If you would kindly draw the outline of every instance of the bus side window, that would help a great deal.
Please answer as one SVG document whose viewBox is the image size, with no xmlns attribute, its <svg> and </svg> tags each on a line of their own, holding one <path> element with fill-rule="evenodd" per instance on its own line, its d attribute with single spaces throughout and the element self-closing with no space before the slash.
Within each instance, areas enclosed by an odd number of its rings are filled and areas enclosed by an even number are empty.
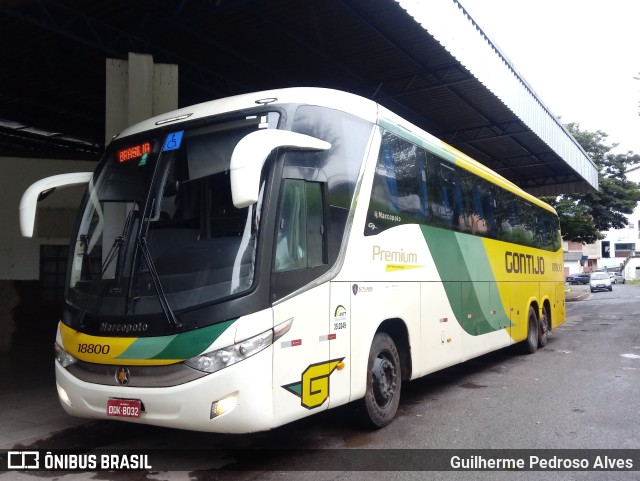
<svg viewBox="0 0 640 481">
<path fill-rule="evenodd" d="M 488 229 L 488 236 L 494 238 L 498 238 L 498 229 L 495 212 L 496 208 L 496 202 L 492 187 L 483 181 L 483 189 L 482 198 L 483 210 L 486 216 L 486 221 Z"/>
<path fill-rule="evenodd" d="M 437 169 L 436 186 L 436 201 L 434 207 L 436 215 L 440 224 L 451 229 L 454 223 L 456 202 L 454 189 L 455 185 L 454 172 L 453 168 L 440 162 Z"/>
<path fill-rule="evenodd" d="M 325 263 L 324 244 L 324 215 L 322 197 L 322 184 L 315 182 L 308 182 L 298 179 L 284 179 L 282 187 L 278 221 L 274 271 L 280 272 L 317 266 Z"/>
</svg>

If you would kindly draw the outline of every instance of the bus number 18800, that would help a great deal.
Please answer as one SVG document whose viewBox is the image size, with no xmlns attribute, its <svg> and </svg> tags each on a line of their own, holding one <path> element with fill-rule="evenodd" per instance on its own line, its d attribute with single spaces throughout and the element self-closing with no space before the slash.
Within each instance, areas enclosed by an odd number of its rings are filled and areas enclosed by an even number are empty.
<svg viewBox="0 0 640 481">
<path fill-rule="evenodd" d="M 92 344 L 78 344 L 78 353 L 95 354 L 108 354 L 110 350 L 110 345 Z"/>
</svg>

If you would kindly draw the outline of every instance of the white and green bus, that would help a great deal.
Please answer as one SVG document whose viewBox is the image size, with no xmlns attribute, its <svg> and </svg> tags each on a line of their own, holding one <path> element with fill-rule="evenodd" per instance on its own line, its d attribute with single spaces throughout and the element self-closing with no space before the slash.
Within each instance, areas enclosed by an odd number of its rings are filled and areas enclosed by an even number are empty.
<svg viewBox="0 0 640 481">
<path fill-rule="evenodd" d="M 237 433 L 265 430 L 356 400 L 367 423 L 377 428 L 390 423 L 397 411 L 402 383 L 518 342 L 531 354 L 546 343 L 549 331 L 565 321 L 562 253 L 558 219 L 553 209 L 487 168 L 372 101 L 344 92 L 314 88 L 293 88 L 241 95 L 184 108 L 131 126 L 114 138 L 94 173 L 65 174 L 37 182 L 22 196 L 21 219 L 24 235 L 32 234 L 38 194 L 46 189 L 88 181 L 70 249 L 64 307 L 55 342 L 57 387 L 62 406 L 72 416 L 112 419 L 194 430 Z"/>
</svg>

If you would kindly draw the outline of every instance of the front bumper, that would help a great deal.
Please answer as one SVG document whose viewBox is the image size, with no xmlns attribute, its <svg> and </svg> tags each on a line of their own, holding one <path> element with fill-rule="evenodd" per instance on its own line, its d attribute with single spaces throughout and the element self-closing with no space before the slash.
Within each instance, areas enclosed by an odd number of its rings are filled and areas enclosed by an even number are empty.
<svg viewBox="0 0 640 481">
<path fill-rule="evenodd" d="M 56 381 L 59 389 L 63 389 L 69 401 L 59 399 L 65 411 L 71 415 L 81 417 L 124 421 L 198 431 L 229 433 L 242 433 L 266 430 L 274 427 L 272 388 L 272 346 L 251 357 L 222 370 L 192 381 L 174 386 L 157 388 L 145 387 L 109 386 L 81 381 L 55 361 Z M 107 416 L 107 402 L 109 398 L 136 399 L 141 401 L 144 408 L 140 418 L 128 418 Z M 227 397 L 236 393 L 238 402 L 233 410 L 211 419 L 211 404 Z"/>
</svg>

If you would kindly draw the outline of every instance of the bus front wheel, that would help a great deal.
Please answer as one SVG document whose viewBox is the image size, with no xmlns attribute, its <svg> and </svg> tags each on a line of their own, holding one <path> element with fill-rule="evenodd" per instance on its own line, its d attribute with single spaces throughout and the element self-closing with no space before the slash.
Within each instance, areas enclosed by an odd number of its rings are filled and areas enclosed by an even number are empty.
<svg viewBox="0 0 640 481">
<path fill-rule="evenodd" d="M 401 389 L 401 378 L 400 357 L 393 339 L 387 333 L 381 332 L 376 334 L 373 340 L 368 359 L 366 392 L 362 404 L 365 424 L 373 428 L 382 428 L 392 421 L 398 409 Z"/>
</svg>

